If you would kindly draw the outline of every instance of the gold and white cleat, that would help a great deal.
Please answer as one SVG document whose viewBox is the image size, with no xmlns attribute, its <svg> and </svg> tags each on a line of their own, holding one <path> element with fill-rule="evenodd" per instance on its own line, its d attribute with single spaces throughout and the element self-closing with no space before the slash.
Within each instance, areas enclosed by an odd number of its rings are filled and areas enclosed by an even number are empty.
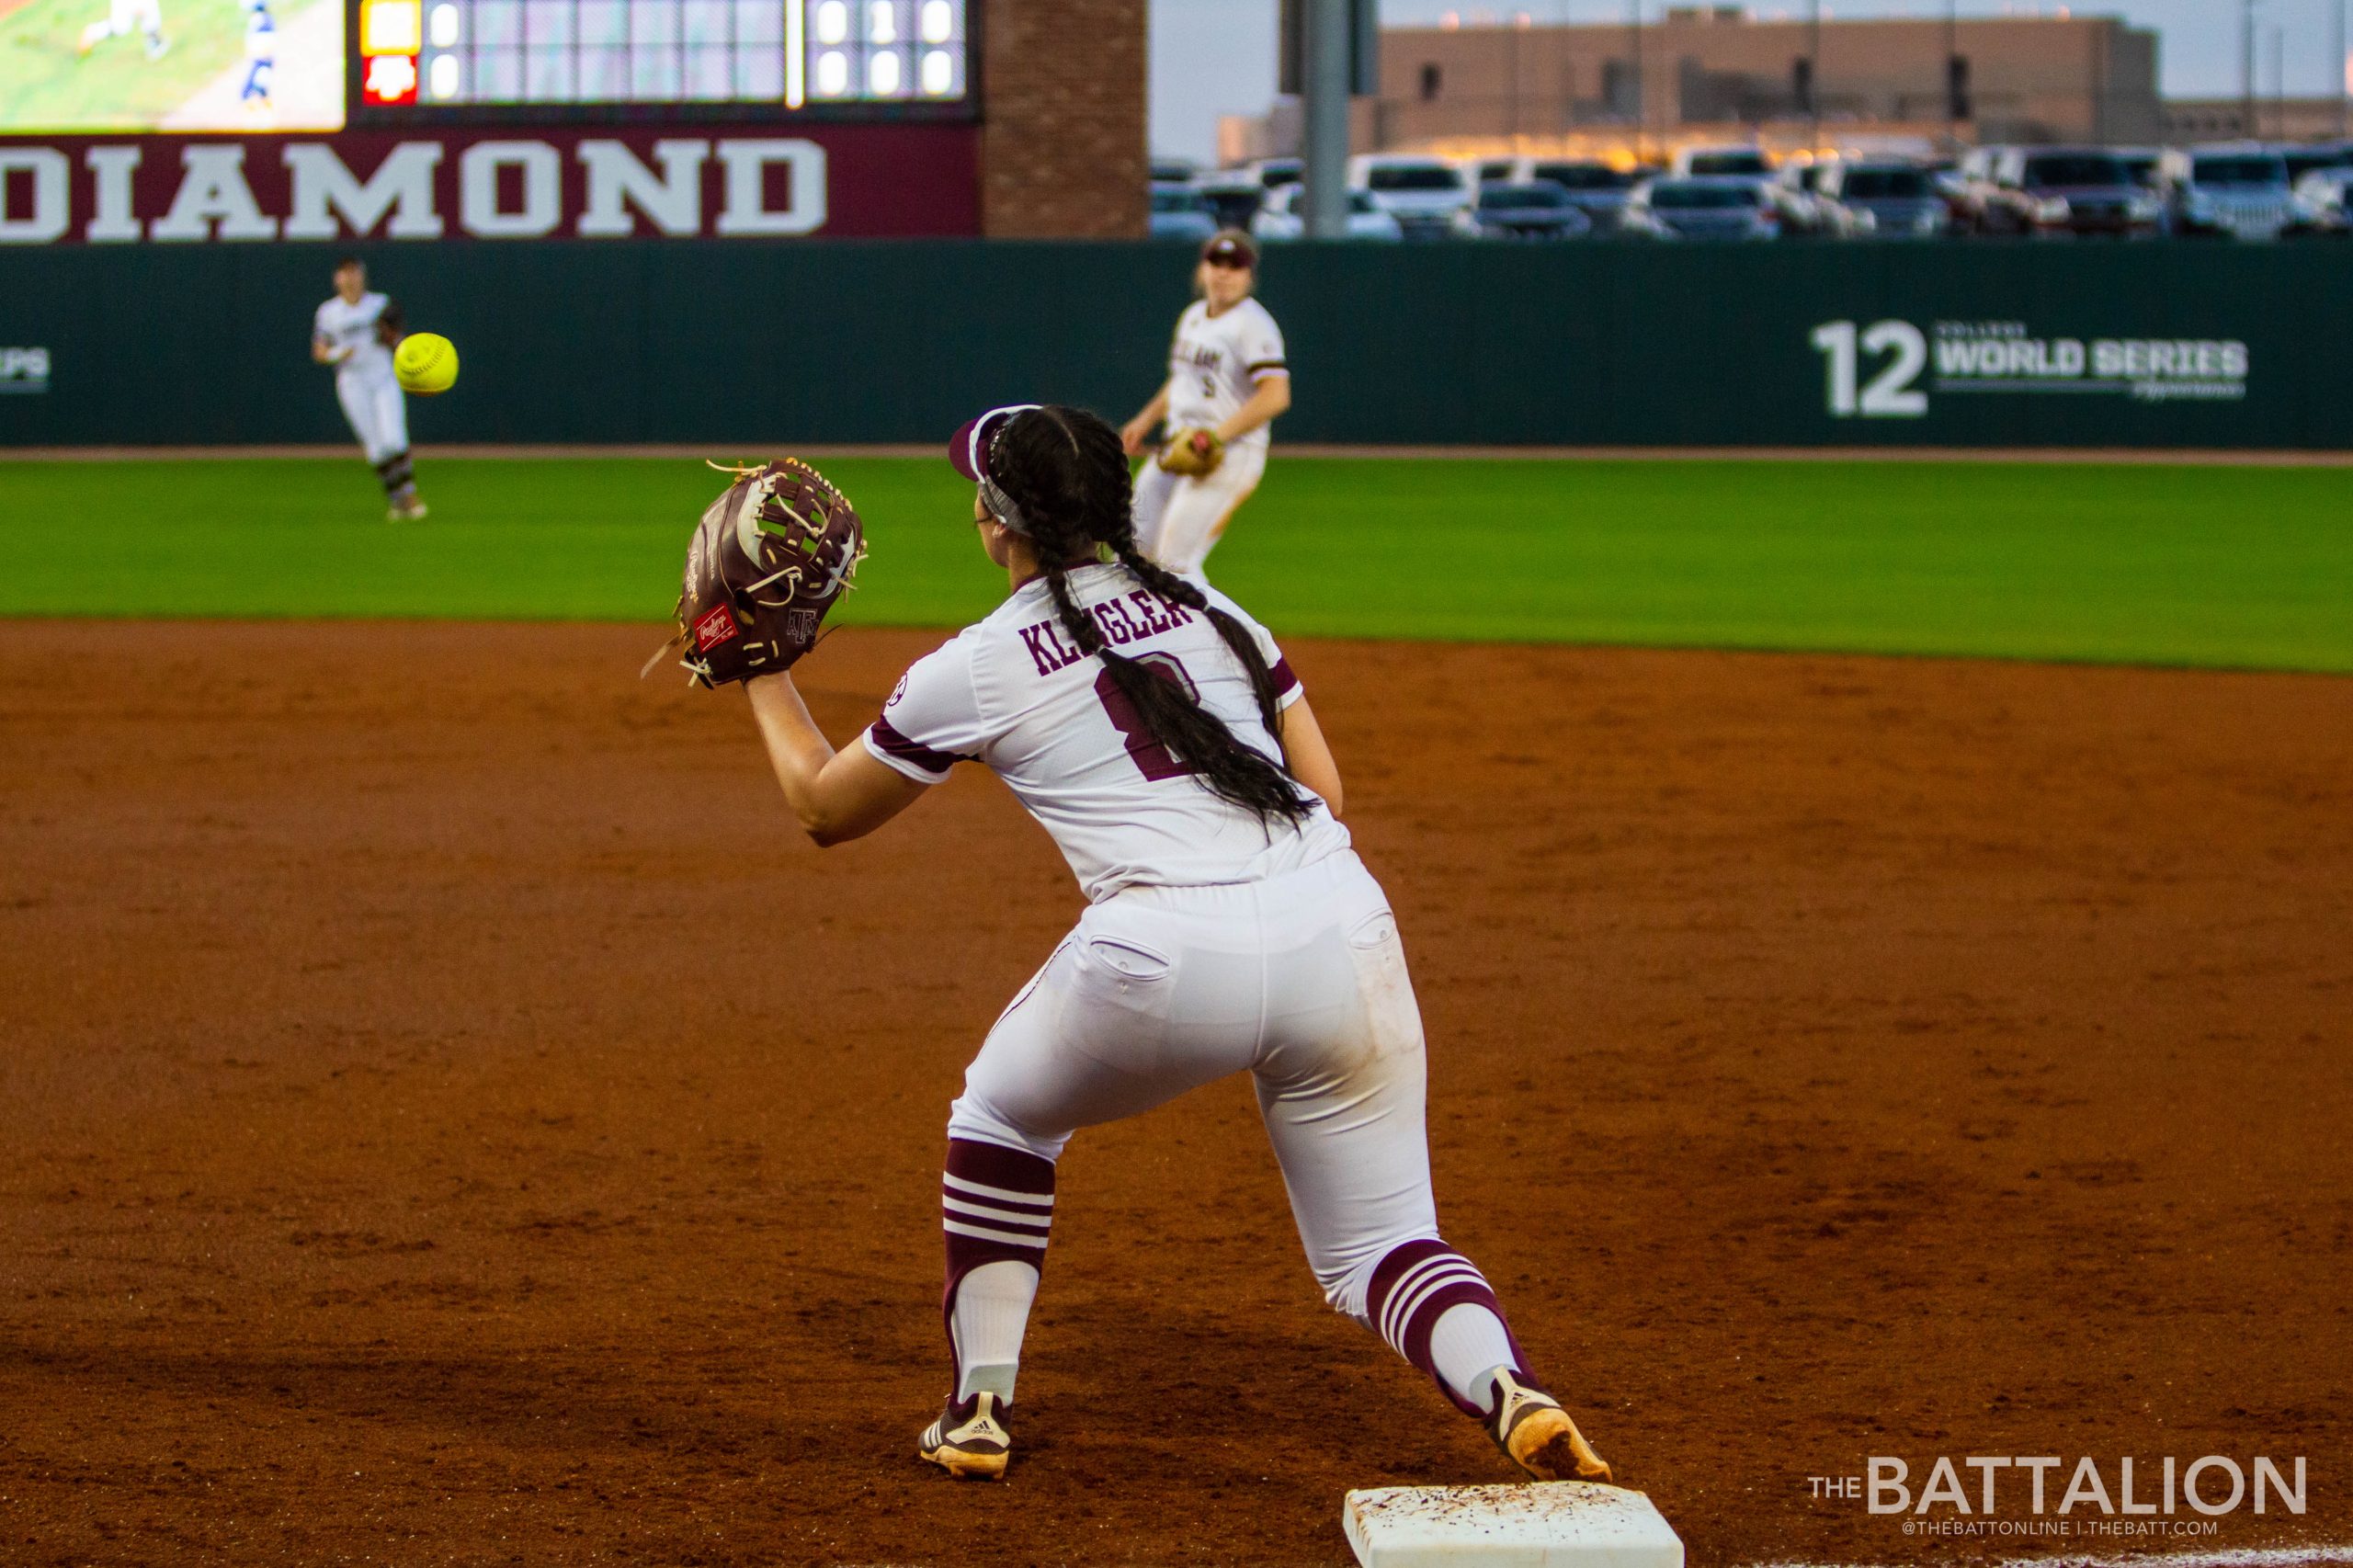
<svg viewBox="0 0 2353 1568">
<path fill-rule="evenodd" d="M 919 1442 L 918 1458 L 945 1469 L 950 1475 L 961 1479 L 1002 1480 L 1009 1459 L 1011 1437 L 1007 1422 L 1009 1408 L 994 1392 L 981 1392 L 962 1402 L 951 1403 L 942 1415 L 926 1429 Z"/>
<path fill-rule="evenodd" d="M 1499 1448 L 1529 1476 L 1538 1481 L 1581 1481 L 1614 1484 L 1613 1469 L 1597 1455 L 1559 1403 L 1547 1393 L 1519 1381 L 1508 1368 L 1494 1371 L 1497 1406 L 1487 1419 L 1487 1430 Z"/>
</svg>

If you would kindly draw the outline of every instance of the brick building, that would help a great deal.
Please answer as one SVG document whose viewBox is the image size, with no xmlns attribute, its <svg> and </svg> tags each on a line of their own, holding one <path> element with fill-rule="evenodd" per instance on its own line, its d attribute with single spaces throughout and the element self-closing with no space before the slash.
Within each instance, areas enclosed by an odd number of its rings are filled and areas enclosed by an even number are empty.
<svg viewBox="0 0 2353 1568">
<path fill-rule="evenodd" d="M 982 212 L 983 232 L 993 238 L 1125 238 L 1143 235 L 1147 222 L 1147 0 L 984 0 L 982 32 Z"/>
<path fill-rule="evenodd" d="M 1945 141 L 2146 142 L 2163 135 L 2156 33 L 2106 17 L 1931 19 L 1827 19 L 1816 30 L 1804 20 L 1762 20 L 1740 6 L 1671 6 L 1650 24 L 1504 25 L 1384 28 L 1378 97 L 1358 102 L 1354 138 L 1359 150 L 1421 149 L 1472 153 L 1506 148 L 1654 154 L 1679 143 L 1732 138 L 1802 148 L 1817 124 L 1826 146 Z M 1284 105 L 1264 121 L 1228 122 L 1226 152 L 1245 156 L 1295 138 L 1296 106 Z M 1959 60 L 1962 116 L 1951 119 L 1948 61 Z"/>
</svg>

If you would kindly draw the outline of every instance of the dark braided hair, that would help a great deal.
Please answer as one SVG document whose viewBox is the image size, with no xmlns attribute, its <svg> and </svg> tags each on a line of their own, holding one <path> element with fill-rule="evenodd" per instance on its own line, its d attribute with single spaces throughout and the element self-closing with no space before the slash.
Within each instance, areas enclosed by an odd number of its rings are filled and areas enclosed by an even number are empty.
<svg viewBox="0 0 2353 1568">
<path fill-rule="evenodd" d="M 1159 597 L 1207 617 L 1245 670 L 1269 734 L 1280 735 L 1274 678 L 1253 635 L 1234 616 L 1212 607 L 1197 586 L 1141 555 L 1134 540 L 1131 477 L 1119 435 L 1089 411 L 1047 404 L 1014 415 L 991 441 L 988 474 L 1017 507 L 1046 576 L 1061 625 L 1083 654 L 1097 656 L 1155 743 L 1216 795 L 1257 815 L 1263 823 L 1302 823 L 1313 808 L 1283 767 L 1239 739 L 1174 676 L 1111 650 L 1095 619 L 1079 606 L 1066 581 L 1069 567 L 1100 562 L 1104 551 Z"/>
</svg>

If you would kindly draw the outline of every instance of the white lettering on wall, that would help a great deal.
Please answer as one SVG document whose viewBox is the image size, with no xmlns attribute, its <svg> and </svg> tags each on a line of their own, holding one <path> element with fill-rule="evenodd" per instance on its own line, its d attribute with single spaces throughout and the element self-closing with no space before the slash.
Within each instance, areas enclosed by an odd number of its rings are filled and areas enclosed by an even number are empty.
<svg viewBox="0 0 2353 1568">
<path fill-rule="evenodd" d="M 241 144 L 193 144 L 182 148 L 183 177 L 167 213 L 149 226 L 149 238 L 158 242 L 194 242 L 215 238 L 224 241 L 254 241 L 278 238 L 279 222 L 262 213 L 243 173 L 245 148 Z"/>
<path fill-rule="evenodd" d="M 401 142 L 364 183 L 356 177 L 330 144 L 301 142 L 286 146 L 283 155 L 290 182 L 290 212 L 283 227 L 283 237 L 293 240 L 333 239 L 339 235 L 338 219 L 356 236 L 367 236 L 390 215 L 385 236 L 395 239 L 431 239 L 442 236 L 445 225 L 435 206 L 435 176 L 444 153 L 439 143 Z"/>
<path fill-rule="evenodd" d="M 702 220 L 701 171 L 711 146 L 707 140 L 663 140 L 656 142 L 653 153 L 663 172 L 658 176 L 622 142 L 606 140 L 583 141 L 576 152 L 586 179 L 585 208 L 575 231 L 583 237 L 625 237 L 634 233 L 634 223 L 624 204 L 633 205 L 664 235 L 691 237 L 700 233 Z"/>
<path fill-rule="evenodd" d="M 537 141 L 490 141 L 470 145 L 460 159 L 460 225 L 468 233 L 483 238 L 536 238 L 552 233 L 563 219 L 561 160 L 555 147 Z M 498 196 L 500 169 L 517 167 L 522 174 L 522 206 L 514 212 L 500 210 Z"/>
<path fill-rule="evenodd" d="M 133 210 L 131 179 L 143 156 L 142 149 L 134 145 L 100 145 L 86 149 L 84 159 L 92 177 L 94 213 L 84 236 L 90 244 L 139 242 L 144 230 Z"/>
<path fill-rule="evenodd" d="M 823 225 L 826 218 L 826 155 L 823 147 L 803 139 L 721 141 L 716 151 L 725 172 L 723 205 L 714 230 L 721 236 L 781 235 L 809 233 Z M 766 171 L 777 164 L 789 167 L 790 203 L 779 210 L 766 205 Z"/>
<path fill-rule="evenodd" d="M 30 174 L 31 205 L 28 214 L 12 219 L 0 204 L 0 244 L 46 244 L 62 236 L 71 224 L 71 165 L 64 153 L 47 147 L 0 147 L 0 201 L 4 201 L 12 175 Z"/>
</svg>

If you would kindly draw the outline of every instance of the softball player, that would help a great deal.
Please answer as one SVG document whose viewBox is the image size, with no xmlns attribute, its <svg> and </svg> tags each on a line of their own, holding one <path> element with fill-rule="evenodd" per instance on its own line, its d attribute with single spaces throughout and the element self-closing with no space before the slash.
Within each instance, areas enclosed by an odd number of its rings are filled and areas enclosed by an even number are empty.
<svg viewBox="0 0 2353 1568">
<path fill-rule="evenodd" d="M 108 38 L 126 36 L 135 28 L 142 34 L 146 57 L 151 61 L 161 58 L 170 47 L 163 30 L 160 0 L 108 0 L 108 17 L 86 25 L 80 35 L 77 52 L 85 57 Z"/>
<path fill-rule="evenodd" d="M 337 399 L 386 493 L 391 521 L 417 520 L 427 516 L 427 508 L 417 495 L 406 427 L 404 397 L 393 372 L 392 350 L 402 335 L 399 308 L 383 293 L 368 291 L 365 264 L 354 256 L 339 261 L 334 274 L 335 294 L 317 307 L 311 351 L 316 363 L 335 366 Z"/>
<path fill-rule="evenodd" d="M 1272 420 L 1290 407 L 1290 386 L 1280 328 L 1252 294 L 1258 252 L 1248 234 L 1226 230 L 1205 243 L 1196 274 L 1197 301 L 1181 314 L 1171 347 L 1168 378 L 1158 393 L 1120 432 L 1123 448 L 1131 456 L 1142 453 L 1155 426 L 1164 422 L 1177 438 L 1206 429 L 1222 444 L 1222 455 L 1201 473 L 1171 472 L 1165 460 L 1146 465 L 1134 492 L 1135 533 L 1142 553 L 1174 572 L 1198 574 L 1240 506 L 1257 486 L 1267 463 Z"/>
<path fill-rule="evenodd" d="M 954 1381 L 944 1414 L 920 1438 L 919 1456 L 959 1476 L 1000 1477 L 1007 1466 L 1019 1350 L 1053 1221 L 1056 1160 L 1076 1129 L 1134 1115 L 1230 1074 L 1250 1072 L 1310 1263 L 1331 1305 L 1380 1334 L 1536 1478 L 1609 1480 L 1610 1471 L 1534 1376 L 1481 1271 L 1440 1238 L 1425 1136 L 1424 1036 L 1393 916 L 1339 822 L 1341 781 L 1301 685 L 1267 633 L 1224 596 L 1139 554 L 1121 438 L 1095 415 L 1062 406 L 996 409 L 958 433 L 951 458 L 979 489 L 974 517 L 983 548 L 1012 586 L 1002 607 L 912 666 L 860 742 L 837 754 L 810 718 L 788 674 L 753 679 L 746 687 L 776 773 L 801 825 L 822 846 L 872 833 L 965 760 L 995 770 L 1060 846 L 1091 905 L 990 1031 L 951 1109 L 942 1193 L 946 1321 Z"/>
</svg>

